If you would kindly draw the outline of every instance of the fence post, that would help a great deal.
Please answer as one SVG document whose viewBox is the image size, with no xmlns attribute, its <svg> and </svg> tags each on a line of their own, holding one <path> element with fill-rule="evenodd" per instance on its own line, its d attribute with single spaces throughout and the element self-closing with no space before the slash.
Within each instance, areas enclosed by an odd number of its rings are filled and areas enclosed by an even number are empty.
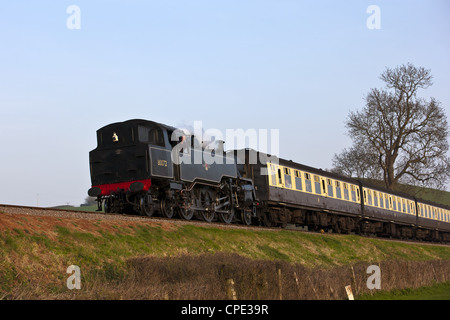
<svg viewBox="0 0 450 320">
<path fill-rule="evenodd" d="M 345 287 L 346 292 L 349 300 L 354 300 L 354 297 L 352 292 L 351 285 L 349 285 Z"/>
<path fill-rule="evenodd" d="M 230 278 L 231 279 L 227 279 L 227 298 L 230 300 L 237 300 L 237 297 L 236 292 L 234 286 L 234 280 Z"/>
<path fill-rule="evenodd" d="M 298 297 L 300 300 L 301 296 L 301 292 L 300 289 L 299 280 L 297 275 L 295 271 L 294 270 L 294 275 L 298 291 Z"/>
<path fill-rule="evenodd" d="M 279 300 L 282 300 L 282 282 L 281 273 L 281 269 L 278 269 L 277 272 L 278 276 L 279 292 Z"/>
<path fill-rule="evenodd" d="M 351 266 L 352 276 L 352 282 L 354 283 L 352 283 L 354 287 L 355 294 L 357 294 L 357 287 L 355 274 L 353 266 Z"/>
</svg>

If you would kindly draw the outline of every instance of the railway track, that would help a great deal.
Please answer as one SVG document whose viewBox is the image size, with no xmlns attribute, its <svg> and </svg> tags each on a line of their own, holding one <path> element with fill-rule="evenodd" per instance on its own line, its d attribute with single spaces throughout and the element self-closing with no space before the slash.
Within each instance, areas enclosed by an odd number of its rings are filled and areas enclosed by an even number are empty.
<svg viewBox="0 0 450 320">
<path fill-rule="evenodd" d="M 152 217 L 136 215 L 116 214 L 112 213 L 96 212 L 83 211 L 70 209 L 50 208 L 27 206 L 0 204 L 0 214 L 43 216 L 96 220 L 109 220 L 153 222 L 170 223 L 178 225 L 194 225 L 208 227 L 213 227 L 229 229 L 236 229 L 262 231 L 263 230 L 275 232 L 283 231 L 292 232 L 300 232 L 317 234 L 321 234 L 321 232 L 306 230 L 300 227 L 290 226 L 284 229 L 277 227 L 253 226 L 249 226 L 237 224 L 228 224 L 220 222 L 211 223 L 200 220 L 185 220 L 177 218 L 169 218 L 153 216 Z M 449 247 L 450 244 L 427 242 L 412 240 L 391 239 L 376 237 L 364 237 L 401 243 L 427 245 L 433 245 Z M 331 233 L 324 233 L 328 234 L 338 235 Z"/>
</svg>

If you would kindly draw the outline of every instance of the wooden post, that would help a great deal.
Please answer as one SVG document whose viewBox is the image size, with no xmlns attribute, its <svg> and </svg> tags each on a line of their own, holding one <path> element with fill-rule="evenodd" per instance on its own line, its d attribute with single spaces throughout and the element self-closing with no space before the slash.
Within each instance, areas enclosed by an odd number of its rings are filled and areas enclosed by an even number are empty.
<svg viewBox="0 0 450 320">
<path fill-rule="evenodd" d="M 296 283 L 298 291 L 298 297 L 300 300 L 301 296 L 301 292 L 300 289 L 299 280 L 297 275 L 295 271 L 294 272 L 294 276 Z"/>
<path fill-rule="evenodd" d="M 352 276 L 352 280 L 354 288 L 355 294 L 357 294 L 356 285 L 356 279 L 353 266 L 351 266 Z"/>
<path fill-rule="evenodd" d="M 354 297 L 352 292 L 351 285 L 349 285 L 345 287 L 346 292 L 349 300 L 354 300 Z"/>
<path fill-rule="evenodd" d="M 227 298 L 230 300 L 237 300 L 237 297 L 236 292 L 234 286 L 234 280 L 230 278 L 231 279 L 227 279 Z"/>
<path fill-rule="evenodd" d="M 278 269 L 277 272 L 278 276 L 279 292 L 279 300 L 282 300 L 282 282 L 281 273 L 281 269 Z"/>
</svg>

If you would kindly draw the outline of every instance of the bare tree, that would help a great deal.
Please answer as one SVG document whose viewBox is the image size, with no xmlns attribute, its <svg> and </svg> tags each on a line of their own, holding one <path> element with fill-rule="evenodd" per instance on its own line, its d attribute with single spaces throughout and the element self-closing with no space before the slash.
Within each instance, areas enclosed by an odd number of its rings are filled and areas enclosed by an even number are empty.
<svg viewBox="0 0 450 320">
<path fill-rule="evenodd" d="M 365 98 L 366 105 L 362 110 L 349 113 L 346 123 L 349 135 L 353 141 L 353 149 L 361 149 L 372 155 L 365 163 L 371 163 L 374 167 L 375 172 L 380 171 L 386 187 L 393 190 L 398 182 L 442 188 L 450 177 L 450 159 L 447 155 L 449 148 L 447 138 L 449 134 L 449 129 L 444 110 L 440 102 L 433 98 L 428 100 L 416 96 L 419 89 L 425 89 L 432 85 L 432 76 L 429 70 L 422 67 L 417 68 L 409 63 L 393 69 L 386 68 L 380 77 L 387 85 L 382 89 L 371 89 Z M 335 168 L 340 166 L 347 150 L 340 155 L 335 155 Z"/>
<path fill-rule="evenodd" d="M 344 149 L 339 155 L 335 154 L 332 160 L 333 166 L 332 172 L 345 175 L 351 177 L 356 177 L 366 179 L 375 179 L 379 180 L 382 179 L 382 174 L 381 170 L 377 164 L 377 154 L 373 153 L 373 150 L 365 148 L 364 149 L 362 144 L 358 144 L 349 149 L 350 150 Z"/>
<path fill-rule="evenodd" d="M 85 202 L 81 205 L 84 206 L 92 206 L 97 205 L 96 198 L 97 197 L 91 197 L 89 196 L 85 198 Z"/>
</svg>

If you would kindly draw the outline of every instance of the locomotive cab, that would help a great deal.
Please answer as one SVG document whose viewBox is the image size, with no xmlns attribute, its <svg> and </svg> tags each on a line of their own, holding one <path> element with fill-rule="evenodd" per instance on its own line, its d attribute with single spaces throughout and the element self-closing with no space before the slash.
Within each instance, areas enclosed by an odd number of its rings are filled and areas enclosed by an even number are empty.
<svg viewBox="0 0 450 320">
<path fill-rule="evenodd" d="M 124 198 L 120 203 L 128 203 L 135 211 L 139 209 L 141 198 L 138 194 L 150 191 L 154 177 L 157 181 L 160 177 L 173 178 L 173 167 L 171 159 L 171 146 L 169 142 L 168 129 L 172 132 L 172 128 L 150 121 L 136 119 L 108 125 L 97 131 L 97 148 L 91 151 L 89 155 L 92 188 L 88 190 L 89 195 L 98 198 L 100 210 L 100 201 L 105 200 L 105 211 L 131 211 L 124 208 L 111 208 L 116 206 L 111 198 Z M 150 198 L 144 201 L 149 202 Z"/>
</svg>

